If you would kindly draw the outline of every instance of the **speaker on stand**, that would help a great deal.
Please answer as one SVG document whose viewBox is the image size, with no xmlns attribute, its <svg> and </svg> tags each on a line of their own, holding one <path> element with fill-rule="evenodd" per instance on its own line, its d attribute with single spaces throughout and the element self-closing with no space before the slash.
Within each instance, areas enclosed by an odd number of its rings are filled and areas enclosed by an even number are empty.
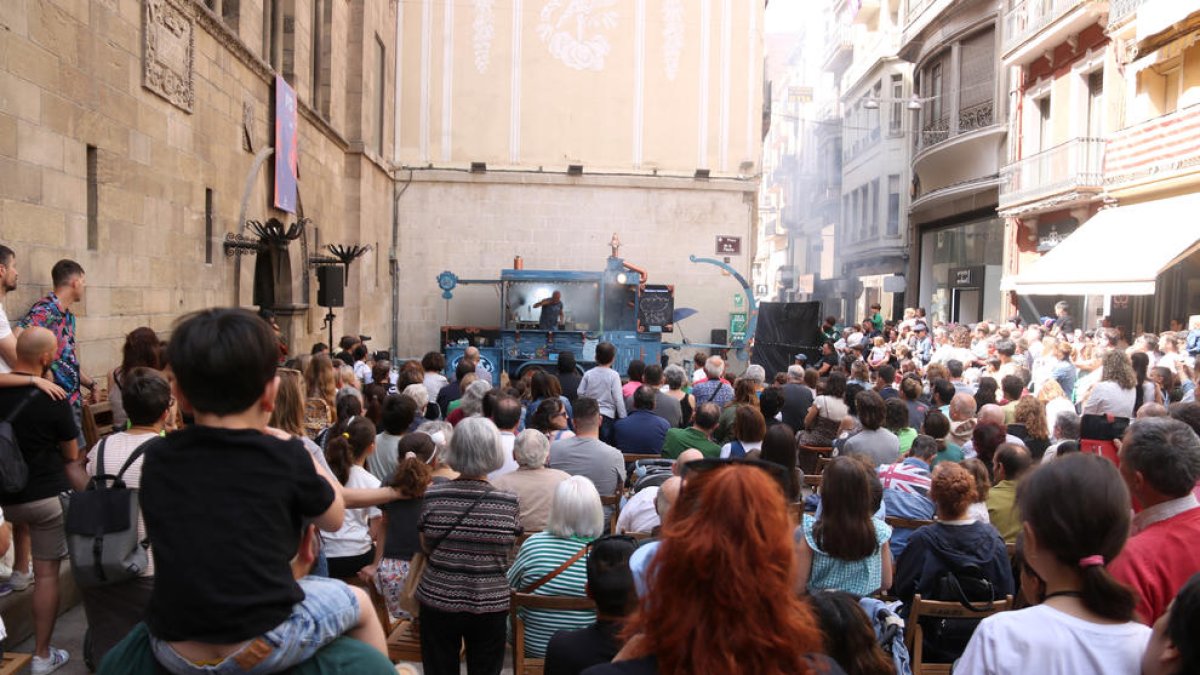
<svg viewBox="0 0 1200 675">
<path fill-rule="evenodd" d="M 334 345 L 333 335 L 334 321 L 336 317 L 332 308 L 344 306 L 344 292 L 345 272 L 341 265 L 324 265 L 317 267 L 317 278 L 318 284 L 317 305 L 329 309 L 324 318 L 324 322 L 327 326 L 329 335 L 329 345 Z"/>
</svg>

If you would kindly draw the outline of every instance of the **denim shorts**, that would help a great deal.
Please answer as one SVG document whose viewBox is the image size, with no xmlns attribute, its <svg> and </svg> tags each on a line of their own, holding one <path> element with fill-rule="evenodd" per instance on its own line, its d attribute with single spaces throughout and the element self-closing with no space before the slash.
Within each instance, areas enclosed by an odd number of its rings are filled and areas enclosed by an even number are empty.
<svg viewBox="0 0 1200 675">
<path fill-rule="evenodd" d="M 165 642 L 151 636 L 152 649 L 158 662 L 174 675 L 267 675 L 291 668 L 309 659 L 322 647 L 328 644 L 358 623 L 360 608 L 354 591 L 341 580 L 307 576 L 297 581 L 305 594 L 304 600 L 294 606 L 291 616 L 282 623 L 258 638 L 252 640 L 219 663 L 212 665 L 198 665 L 181 656 Z"/>
</svg>

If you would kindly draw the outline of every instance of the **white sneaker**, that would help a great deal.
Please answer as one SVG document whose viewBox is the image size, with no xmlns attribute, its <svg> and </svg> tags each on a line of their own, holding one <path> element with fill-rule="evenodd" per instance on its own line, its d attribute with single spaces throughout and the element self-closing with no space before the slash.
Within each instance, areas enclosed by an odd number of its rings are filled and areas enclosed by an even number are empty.
<svg viewBox="0 0 1200 675">
<path fill-rule="evenodd" d="M 32 660 L 32 671 L 33 675 L 45 675 L 58 669 L 65 665 L 69 660 L 69 654 L 64 650 L 52 647 L 49 648 L 49 656 L 45 658 L 34 656 Z"/>
<path fill-rule="evenodd" d="M 13 590 L 18 591 L 22 591 L 26 589 L 34 583 L 34 576 L 30 573 L 14 572 L 11 576 L 8 583 L 12 586 Z"/>
</svg>

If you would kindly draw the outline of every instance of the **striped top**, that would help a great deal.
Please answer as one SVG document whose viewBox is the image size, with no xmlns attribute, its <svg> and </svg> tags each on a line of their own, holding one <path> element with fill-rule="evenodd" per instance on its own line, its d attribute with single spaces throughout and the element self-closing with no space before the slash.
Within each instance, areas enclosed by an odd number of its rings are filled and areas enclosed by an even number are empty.
<svg viewBox="0 0 1200 675">
<path fill-rule="evenodd" d="M 805 515 L 796 537 L 803 536 L 812 552 L 811 570 L 808 585 L 809 592 L 817 590 L 841 590 L 860 596 L 866 596 L 880 589 L 882 582 L 882 545 L 891 538 L 891 527 L 878 518 L 873 518 L 877 546 L 872 554 L 862 559 L 851 561 L 834 558 L 818 548 L 813 537 L 813 529 L 817 519 L 810 515 Z"/>
<path fill-rule="evenodd" d="M 521 591 L 556 569 L 592 540 L 581 537 L 562 538 L 543 530 L 532 535 L 523 543 L 507 576 L 512 589 Z M 525 625 L 525 656 L 529 658 L 544 658 L 547 645 L 551 637 L 559 630 L 574 630 L 588 627 L 596 622 L 595 611 L 520 609 Z M 552 579 L 534 590 L 533 595 L 552 596 L 586 597 L 587 567 L 587 554 Z"/>
<path fill-rule="evenodd" d="M 510 552 L 520 532 L 518 500 L 514 493 L 495 489 L 486 481 L 460 478 L 431 486 L 426 492 L 417 530 L 424 534 L 426 548 L 438 545 L 429 558 L 416 593 L 417 599 L 423 604 L 444 612 L 464 612 L 475 614 L 506 612 L 509 608 L 509 586 L 505 575 Z M 465 511 L 467 516 L 457 525 L 453 525 Z M 488 493 L 479 502 L 475 503 L 481 492 Z"/>
</svg>

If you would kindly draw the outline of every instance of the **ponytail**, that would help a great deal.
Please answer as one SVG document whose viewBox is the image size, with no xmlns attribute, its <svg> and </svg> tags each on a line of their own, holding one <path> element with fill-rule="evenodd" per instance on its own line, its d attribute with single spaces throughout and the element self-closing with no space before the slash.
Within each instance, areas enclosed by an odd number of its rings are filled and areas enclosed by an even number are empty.
<svg viewBox="0 0 1200 675">
<path fill-rule="evenodd" d="M 400 460 L 390 482 L 391 486 L 399 489 L 409 499 L 422 498 L 432 479 L 432 469 L 430 465 L 436 452 L 436 444 L 428 434 L 415 432 L 403 437 L 398 444 L 397 449 Z"/>
<path fill-rule="evenodd" d="M 331 470 L 336 478 L 344 485 L 348 482 L 350 469 L 353 463 L 348 435 L 347 433 L 333 435 L 328 439 L 325 450 L 326 459 Z"/>
<path fill-rule="evenodd" d="M 1136 596 L 1130 588 L 1120 583 L 1112 576 L 1104 565 L 1099 564 L 1085 567 L 1081 570 L 1082 588 L 1081 600 L 1087 609 L 1100 616 L 1113 621 L 1128 622 L 1133 619 L 1136 602 Z"/>
</svg>

